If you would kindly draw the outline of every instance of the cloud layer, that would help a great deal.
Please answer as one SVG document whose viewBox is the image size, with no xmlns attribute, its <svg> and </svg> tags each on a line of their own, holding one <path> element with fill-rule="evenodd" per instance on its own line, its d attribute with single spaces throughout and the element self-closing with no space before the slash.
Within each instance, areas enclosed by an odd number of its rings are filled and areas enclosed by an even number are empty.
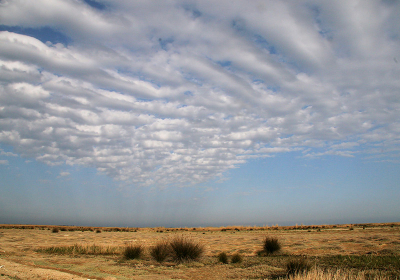
<svg viewBox="0 0 400 280">
<path fill-rule="evenodd" d="M 400 18 L 400 5 L 398 1 L 122 1 L 103 1 L 94 8 L 82 1 L 72 0 L 46 1 L 0 1 L 0 23 L 4 30 L 16 26 L 22 28 L 49 28 L 70 39 L 69 43 L 39 40 L 31 36 L 5 31 L 0 32 L 0 142 L 10 145 L 22 156 L 33 158 L 51 165 L 64 163 L 94 167 L 112 177 L 136 185 L 155 185 L 159 186 L 195 184 L 223 176 L 224 172 L 256 157 L 268 157 L 278 153 L 298 150 L 308 157 L 328 155 L 351 156 L 358 154 L 376 160 L 398 161 L 400 132 Z"/>
</svg>

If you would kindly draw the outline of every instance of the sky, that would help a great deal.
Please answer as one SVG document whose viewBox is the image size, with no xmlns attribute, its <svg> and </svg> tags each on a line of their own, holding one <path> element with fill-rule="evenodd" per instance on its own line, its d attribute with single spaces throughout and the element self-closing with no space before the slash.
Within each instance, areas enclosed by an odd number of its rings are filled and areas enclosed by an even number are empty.
<svg viewBox="0 0 400 280">
<path fill-rule="evenodd" d="M 400 1 L 394 0 L 309 0 L 257 1 L 221 0 L 183 1 L 127 0 L 0 0 L 0 223 L 146 227 L 186 227 L 199 226 L 328 224 L 380 222 L 400 222 L 400 16 Z"/>
</svg>

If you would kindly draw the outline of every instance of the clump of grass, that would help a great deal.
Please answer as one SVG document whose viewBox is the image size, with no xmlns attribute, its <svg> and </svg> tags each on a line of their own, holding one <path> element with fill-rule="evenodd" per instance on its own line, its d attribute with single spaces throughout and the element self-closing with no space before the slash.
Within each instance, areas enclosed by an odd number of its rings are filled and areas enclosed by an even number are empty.
<svg viewBox="0 0 400 280">
<path fill-rule="evenodd" d="M 272 254 L 281 250 L 281 245 L 277 238 L 270 237 L 266 236 L 263 242 L 263 248 L 262 252 L 269 255 L 270 254 Z"/>
<path fill-rule="evenodd" d="M 302 258 L 303 259 L 298 259 L 290 260 L 286 265 L 286 270 L 288 275 L 295 275 L 300 273 L 304 273 L 310 270 L 311 266 L 309 264 L 306 260 Z"/>
<path fill-rule="evenodd" d="M 158 243 L 151 249 L 150 254 L 157 262 L 162 262 L 170 255 L 171 251 L 171 249 L 169 245 L 166 241 L 162 241 Z"/>
<path fill-rule="evenodd" d="M 241 263 L 243 260 L 242 256 L 238 253 L 234 253 L 236 254 L 232 255 L 231 262 L 234 263 Z"/>
<path fill-rule="evenodd" d="M 202 244 L 198 243 L 195 242 L 182 236 L 173 239 L 170 243 L 172 257 L 175 261 L 179 262 L 190 261 L 198 260 L 203 255 L 204 251 L 204 247 Z"/>
<path fill-rule="evenodd" d="M 222 263 L 227 264 L 229 262 L 227 254 L 225 252 L 221 252 L 218 256 L 218 261 Z"/>
<path fill-rule="evenodd" d="M 59 229 L 55 227 L 53 228 L 52 229 L 52 233 L 58 233 L 59 231 Z"/>
<path fill-rule="evenodd" d="M 123 255 L 125 259 L 139 259 L 143 256 L 144 250 L 143 246 L 141 245 L 133 245 L 131 244 L 126 246 L 123 252 Z"/>
</svg>

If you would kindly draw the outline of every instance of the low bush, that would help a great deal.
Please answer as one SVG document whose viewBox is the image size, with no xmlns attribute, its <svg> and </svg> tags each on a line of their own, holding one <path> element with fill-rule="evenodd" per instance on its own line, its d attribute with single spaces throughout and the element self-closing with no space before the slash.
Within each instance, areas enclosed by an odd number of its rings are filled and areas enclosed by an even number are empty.
<svg viewBox="0 0 400 280">
<path fill-rule="evenodd" d="M 238 253 L 234 253 L 236 254 L 232 255 L 231 262 L 234 263 L 241 263 L 243 259 L 241 255 Z"/>
<path fill-rule="evenodd" d="M 203 255 L 204 251 L 204 247 L 202 244 L 198 243 L 195 242 L 182 236 L 173 239 L 170 243 L 172 257 L 176 262 L 191 261 L 198 260 Z"/>
<path fill-rule="evenodd" d="M 227 264 L 229 260 L 228 261 L 228 257 L 226 253 L 225 252 L 221 252 L 218 256 L 218 261 L 222 263 Z"/>
<path fill-rule="evenodd" d="M 171 248 L 167 242 L 163 241 L 162 241 L 158 243 L 151 249 L 150 254 L 157 262 L 162 262 L 169 256 L 171 252 Z"/>
<path fill-rule="evenodd" d="M 141 245 L 134 245 L 130 244 L 132 245 L 127 245 L 124 250 L 123 255 L 125 258 L 126 259 L 138 259 L 142 257 L 144 250 L 143 246 Z"/>
<path fill-rule="evenodd" d="M 55 227 L 53 228 L 52 229 L 52 233 L 58 233 L 59 231 L 59 229 Z"/>
<path fill-rule="evenodd" d="M 272 254 L 281 250 L 281 245 L 277 238 L 268 237 L 268 236 L 264 239 L 263 244 L 263 252 L 265 252 L 267 254 Z"/>
</svg>

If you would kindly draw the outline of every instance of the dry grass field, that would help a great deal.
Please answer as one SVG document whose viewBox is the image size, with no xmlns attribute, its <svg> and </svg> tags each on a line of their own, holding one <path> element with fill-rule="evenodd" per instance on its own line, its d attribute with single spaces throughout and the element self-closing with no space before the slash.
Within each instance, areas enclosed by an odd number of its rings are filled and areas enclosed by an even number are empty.
<svg viewBox="0 0 400 280">
<path fill-rule="evenodd" d="M 226 279 L 385 279 L 400 279 L 400 222 L 391 224 L 365 224 L 328 226 L 256 227 L 188 228 L 173 229 L 163 228 L 106 228 L 6 225 L 0 225 L 0 279 Z M 154 246 L 162 241 L 168 242 L 177 237 L 182 237 L 204 247 L 204 253 L 200 259 L 189 261 L 179 261 L 169 258 L 161 262 L 155 261 L 150 252 Z M 281 251 L 271 254 L 260 253 L 266 236 L 277 239 L 281 245 Z M 124 250 L 128 245 L 133 246 L 140 245 L 143 251 L 139 259 L 124 259 Z M 307 270 L 303 273 L 288 274 L 288 264 L 290 263 L 307 263 Z M 224 251 L 228 257 L 228 263 L 219 262 L 218 255 Z M 235 253 L 241 257 L 235 264 L 232 257 Z"/>
</svg>

